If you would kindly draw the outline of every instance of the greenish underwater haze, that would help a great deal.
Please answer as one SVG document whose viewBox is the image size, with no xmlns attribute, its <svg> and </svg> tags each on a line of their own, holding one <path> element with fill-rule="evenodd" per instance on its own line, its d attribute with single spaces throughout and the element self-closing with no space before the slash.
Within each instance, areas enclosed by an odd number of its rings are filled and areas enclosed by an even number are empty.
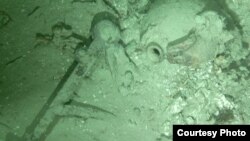
<svg viewBox="0 0 250 141">
<path fill-rule="evenodd" d="M 250 0 L 244 0 L 17 0 L 0 0 L 0 141 L 129 141 L 172 141 L 172 124 L 250 124 L 250 45 Z"/>
</svg>

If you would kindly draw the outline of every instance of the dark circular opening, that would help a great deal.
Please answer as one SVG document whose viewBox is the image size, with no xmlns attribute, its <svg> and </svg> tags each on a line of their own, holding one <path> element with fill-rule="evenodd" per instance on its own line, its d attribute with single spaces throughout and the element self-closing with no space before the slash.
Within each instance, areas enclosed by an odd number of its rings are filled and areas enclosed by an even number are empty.
<svg viewBox="0 0 250 141">
<path fill-rule="evenodd" d="M 160 62 L 162 59 L 163 50 L 162 49 L 158 44 L 154 43 L 150 43 L 148 46 L 147 53 L 148 56 L 151 61 L 156 62 Z"/>
<path fill-rule="evenodd" d="M 158 56 L 162 55 L 160 53 L 160 52 L 157 48 L 153 48 L 153 53 L 157 55 Z"/>
</svg>

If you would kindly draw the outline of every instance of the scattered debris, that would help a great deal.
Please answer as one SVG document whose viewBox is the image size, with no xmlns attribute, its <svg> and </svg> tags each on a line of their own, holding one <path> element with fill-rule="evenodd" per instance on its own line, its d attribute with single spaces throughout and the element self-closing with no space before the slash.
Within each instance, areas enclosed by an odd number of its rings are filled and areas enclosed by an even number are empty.
<svg viewBox="0 0 250 141">
<path fill-rule="evenodd" d="M 63 22 L 59 22 L 54 25 L 51 27 L 52 33 L 47 34 L 39 33 L 36 34 L 36 44 L 34 48 L 35 48 L 41 45 L 46 45 L 51 43 L 64 51 L 69 51 L 73 55 L 78 46 L 79 48 L 80 43 L 83 44 L 89 44 L 89 38 L 87 38 L 78 34 L 73 32 L 71 26 Z"/>
<path fill-rule="evenodd" d="M 7 66 L 14 63 L 18 60 L 22 58 L 23 58 L 23 56 L 19 56 L 11 60 L 6 63 L 5 62 L 5 66 Z"/>
<path fill-rule="evenodd" d="M 27 14 L 28 17 L 34 14 L 40 7 L 41 6 L 36 6 L 32 11 Z"/>
<path fill-rule="evenodd" d="M 37 33 L 35 36 L 36 43 L 34 47 L 35 48 L 36 48 L 41 45 L 47 45 L 51 43 L 52 43 L 53 37 L 52 35 L 48 34 Z"/>
<path fill-rule="evenodd" d="M 116 117 L 117 116 L 113 113 L 109 111 L 104 109 L 90 104 L 84 103 L 82 103 L 71 99 L 67 102 L 66 102 L 68 105 L 75 106 L 88 109 L 93 110 L 93 112 L 102 112 L 108 114 L 109 114 Z"/>
</svg>

